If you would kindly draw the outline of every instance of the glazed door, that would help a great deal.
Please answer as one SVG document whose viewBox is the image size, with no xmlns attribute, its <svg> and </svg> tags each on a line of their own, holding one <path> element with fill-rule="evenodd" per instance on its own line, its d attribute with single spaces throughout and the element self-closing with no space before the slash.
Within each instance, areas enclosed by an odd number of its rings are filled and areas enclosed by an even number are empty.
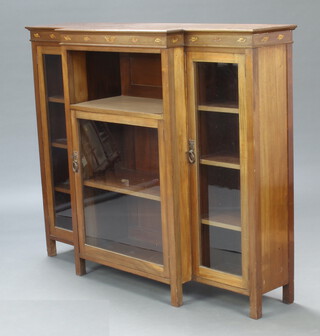
<svg viewBox="0 0 320 336">
<path fill-rule="evenodd" d="M 194 53 L 189 53 L 188 58 L 189 126 L 189 159 L 191 164 L 192 196 L 193 257 L 194 273 L 196 278 L 210 280 L 222 286 L 228 285 L 243 288 L 247 288 L 248 266 L 246 213 L 245 202 L 245 177 L 246 168 L 244 132 L 246 128 L 245 121 L 245 103 L 242 98 L 245 88 L 244 77 L 244 56 L 232 54 Z"/>
<path fill-rule="evenodd" d="M 41 122 L 41 127 L 43 146 L 44 164 L 45 180 L 44 182 L 46 195 L 45 196 L 48 211 L 46 220 L 49 221 L 49 234 L 55 239 L 61 240 L 68 243 L 73 243 L 72 220 L 69 173 L 67 131 L 67 120 L 66 116 L 62 67 L 62 57 L 60 48 L 48 47 L 38 47 L 38 65 L 40 96 Z"/>
<path fill-rule="evenodd" d="M 161 120 L 137 120 L 133 121 L 128 117 L 77 111 L 72 111 L 72 122 L 74 147 L 73 158 L 73 167 L 75 174 L 79 228 L 80 250 L 80 255 L 87 259 L 135 273 L 153 278 L 167 277 L 167 250 L 163 237 L 166 230 L 163 209 L 161 158 L 159 154 L 163 140 Z"/>
</svg>

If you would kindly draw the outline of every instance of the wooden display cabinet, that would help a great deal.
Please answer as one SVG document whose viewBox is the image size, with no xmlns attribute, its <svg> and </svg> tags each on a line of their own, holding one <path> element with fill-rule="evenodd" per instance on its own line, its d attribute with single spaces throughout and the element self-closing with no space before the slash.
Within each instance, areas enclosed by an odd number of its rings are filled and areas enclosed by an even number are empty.
<svg viewBox="0 0 320 336">
<path fill-rule="evenodd" d="M 78 275 L 85 274 L 85 260 L 89 260 L 169 284 L 171 288 L 171 303 L 176 306 L 182 305 L 182 284 L 193 280 L 250 296 L 250 317 L 261 318 L 262 294 L 283 286 L 283 302 L 293 303 L 293 173 L 292 108 L 292 25 L 132 24 L 89 24 L 42 27 L 29 27 L 32 42 L 44 206 L 48 255 L 56 255 L 55 241 L 74 244 L 76 271 Z"/>
</svg>

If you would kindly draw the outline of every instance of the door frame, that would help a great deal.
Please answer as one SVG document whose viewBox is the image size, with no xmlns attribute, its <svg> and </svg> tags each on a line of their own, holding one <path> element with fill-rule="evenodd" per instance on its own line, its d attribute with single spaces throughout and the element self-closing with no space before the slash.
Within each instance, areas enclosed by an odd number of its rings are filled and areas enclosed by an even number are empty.
<svg viewBox="0 0 320 336">
<path fill-rule="evenodd" d="M 41 128 L 41 136 L 43 148 L 43 159 L 41 163 L 44 167 L 45 191 L 46 195 L 44 198 L 46 203 L 44 207 L 48 209 L 46 220 L 46 226 L 48 227 L 49 235 L 52 239 L 58 240 L 69 244 L 73 244 L 73 231 L 61 228 L 55 226 L 55 210 L 54 191 L 53 176 L 52 161 L 49 123 L 49 119 L 48 115 L 49 113 L 47 99 L 47 94 L 45 74 L 45 68 L 43 56 L 46 55 L 59 55 L 61 58 L 61 64 L 63 68 L 63 55 L 60 47 L 38 46 L 37 49 L 37 63 L 39 87 L 39 92 Z M 68 121 L 66 109 L 66 101 L 64 104 L 67 136 L 67 140 L 69 138 L 68 133 Z M 73 214 L 75 213 L 72 209 L 72 223 L 74 228 L 75 223 Z M 71 208 L 73 208 L 73 201 L 70 192 L 71 202 Z M 70 178 L 70 166 L 69 168 L 69 180 Z M 65 90 L 64 82 L 63 80 L 64 92 Z M 62 74 L 64 70 L 61 68 Z M 63 96 L 66 96 L 65 91 Z M 68 148 L 68 154 L 69 152 L 69 146 Z M 69 160 L 67 164 L 70 164 Z"/>
<path fill-rule="evenodd" d="M 166 178 L 165 173 L 166 157 L 160 154 L 163 153 L 164 139 L 163 122 L 162 120 L 134 117 L 128 117 L 128 115 L 117 115 L 109 113 L 101 113 L 80 111 L 76 110 L 71 107 L 71 122 L 73 150 L 79 152 L 78 156 L 81 157 L 80 138 L 80 133 L 78 120 L 82 119 L 106 122 L 146 127 L 155 128 L 158 130 L 159 161 L 160 187 L 161 210 L 163 257 L 163 265 L 157 264 L 140 259 L 105 250 L 97 247 L 87 245 L 85 242 L 85 225 L 83 199 L 82 168 L 80 164 L 78 173 L 74 173 L 75 188 L 77 208 L 78 228 L 80 257 L 84 259 L 91 260 L 109 266 L 147 277 L 162 282 L 169 283 L 169 265 L 167 232 L 168 232 L 166 217 L 165 180 Z"/>
</svg>

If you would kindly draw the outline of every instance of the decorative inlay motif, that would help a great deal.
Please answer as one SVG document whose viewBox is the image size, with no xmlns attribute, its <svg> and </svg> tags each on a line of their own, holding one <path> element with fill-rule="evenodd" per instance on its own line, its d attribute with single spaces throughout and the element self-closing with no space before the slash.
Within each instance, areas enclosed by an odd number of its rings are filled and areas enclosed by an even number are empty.
<svg viewBox="0 0 320 336">
<path fill-rule="evenodd" d="M 246 42 L 248 40 L 246 38 L 240 37 L 237 41 L 237 42 L 242 43 Z"/>
<path fill-rule="evenodd" d="M 84 41 L 88 42 L 89 40 L 90 42 L 90 37 L 86 36 L 84 36 Z"/>
<path fill-rule="evenodd" d="M 284 37 L 284 35 L 283 34 L 279 34 L 277 38 L 278 40 L 282 40 Z"/>
<path fill-rule="evenodd" d="M 261 40 L 261 42 L 267 42 L 269 40 L 269 36 L 264 36 Z"/>
<path fill-rule="evenodd" d="M 69 41 L 71 40 L 71 37 L 67 35 L 65 35 L 63 36 L 64 40 Z"/>
<path fill-rule="evenodd" d="M 163 41 L 159 38 L 157 38 L 153 41 L 156 43 L 160 43 Z"/>
<path fill-rule="evenodd" d="M 189 39 L 190 42 L 196 42 L 198 40 L 198 36 L 191 36 Z"/>
<path fill-rule="evenodd" d="M 134 43 L 136 43 L 140 40 L 138 38 L 134 37 L 130 40 Z"/>
<path fill-rule="evenodd" d="M 109 43 L 113 43 L 116 39 L 116 37 L 114 36 L 104 36 L 104 39 Z"/>
<path fill-rule="evenodd" d="M 223 39 L 219 37 L 218 37 L 214 37 L 213 40 L 215 42 L 219 42 Z"/>
<path fill-rule="evenodd" d="M 49 35 L 51 39 L 55 39 L 56 38 L 55 34 L 52 33 Z"/>
<path fill-rule="evenodd" d="M 174 38 L 173 36 L 171 40 L 173 44 L 177 43 L 179 41 L 179 37 L 178 36 L 174 36 Z"/>
<path fill-rule="evenodd" d="M 40 34 L 39 33 L 35 33 L 32 35 L 36 38 L 40 38 Z"/>
</svg>

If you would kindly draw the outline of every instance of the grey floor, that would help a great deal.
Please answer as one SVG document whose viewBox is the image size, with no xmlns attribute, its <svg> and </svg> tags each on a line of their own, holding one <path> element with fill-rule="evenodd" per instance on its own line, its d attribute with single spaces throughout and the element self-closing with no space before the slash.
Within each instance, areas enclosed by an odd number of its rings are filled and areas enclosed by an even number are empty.
<svg viewBox="0 0 320 336">
<path fill-rule="evenodd" d="M 318 239 L 320 232 L 319 218 L 316 217 L 316 200 L 304 196 L 303 186 L 298 186 L 300 192 L 296 197 L 296 302 L 292 305 L 281 304 L 281 291 L 277 290 L 265 295 L 263 303 L 263 318 L 257 322 L 248 318 L 248 301 L 246 297 L 200 284 L 192 283 L 186 284 L 184 288 L 184 305 L 179 308 L 170 307 L 169 286 L 88 262 L 88 274 L 81 277 L 75 275 L 72 248 L 63 244 L 58 245 L 58 256 L 51 258 L 46 256 L 40 193 L 40 188 L 15 198 L 15 204 L 11 203 L 12 198 L 8 195 L 0 213 L 0 335 L 16 336 L 59 335 L 113 335 L 202 335 L 320 335 L 320 269 L 319 265 L 320 249 Z"/>
</svg>

